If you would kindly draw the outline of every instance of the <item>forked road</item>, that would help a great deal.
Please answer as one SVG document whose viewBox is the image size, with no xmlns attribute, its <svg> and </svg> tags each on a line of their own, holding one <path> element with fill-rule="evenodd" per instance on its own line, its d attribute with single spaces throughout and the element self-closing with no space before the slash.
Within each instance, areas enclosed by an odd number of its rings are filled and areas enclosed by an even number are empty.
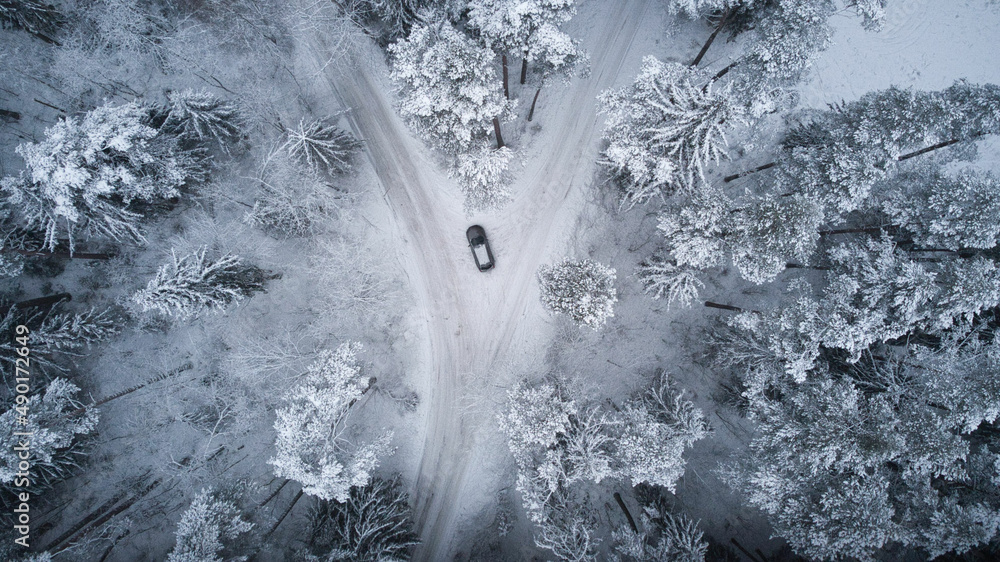
<svg viewBox="0 0 1000 562">
<path fill-rule="evenodd" d="M 619 70 L 626 56 L 639 57 L 644 53 L 628 53 L 634 36 L 645 21 L 648 0 L 622 0 L 609 5 L 596 2 L 584 4 L 580 9 L 602 9 L 610 13 L 587 19 L 592 25 L 579 39 L 592 56 L 590 78 L 574 81 L 559 107 L 549 108 L 538 143 L 542 148 L 531 158 L 514 188 L 515 201 L 482 221 L 494 243 L 498 267 L 487 275 L 475 272 L 463 233 L 469 223 L 461 208 L 460 190 L 436 165 L 396 113 L 380 55 L 370 51 L 353 55 L 363 60 L 326 73 L 330 86 L 346 107 L 350 107 L 353 124 L 363 139 L 390 206 L 406 252 L 401 258 L 426 324 L 429 352 L 421 392 L 427 411 L 423 450 L 415 486 L 415 521 L 422 541 L 414 560 L 444 560 L 452 557 L 458 515 L 469 512 L 463 486 L 471 468 L 470 461 L 502 453 L 494 451 L 477 451 L 476 431 L 490 426 L 487 412 L 463 416 L 460 405 L 467 378 L 486 372 L 509 352 L 521 319 L 538 301 L 534 285 L 536 270 L 557 240 L 551 240 L 557 222 L 576 210 L 565 208 L 572 189 L 581 189 L 591 177 L 599 146 L 600 131 L 595 96 L 618 83 Z"/>
</svg>

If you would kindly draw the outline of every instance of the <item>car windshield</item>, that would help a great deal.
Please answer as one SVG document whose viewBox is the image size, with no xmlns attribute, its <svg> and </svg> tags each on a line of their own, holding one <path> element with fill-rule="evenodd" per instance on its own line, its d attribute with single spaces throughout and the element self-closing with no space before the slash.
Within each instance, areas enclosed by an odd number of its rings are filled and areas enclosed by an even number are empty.
<svg viewBox="0 0 1000 562">
<path fill-rule="evenodd" d="M 484 237 L 482 236 L 478 236 L 474 238 L 473 238 L 471 242 L 472 246 L 480 246 L 484 244 Z"/>
</svg>

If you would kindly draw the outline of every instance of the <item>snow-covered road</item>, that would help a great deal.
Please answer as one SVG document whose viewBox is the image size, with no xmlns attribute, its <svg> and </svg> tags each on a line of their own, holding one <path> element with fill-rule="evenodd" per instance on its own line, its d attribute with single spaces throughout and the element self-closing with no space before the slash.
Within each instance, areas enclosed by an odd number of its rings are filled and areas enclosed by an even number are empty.
<svg viewBox="0 0 1000 562">
<path fill-rule="evenodd" d="M 491 235 L 498 267 L 487 275 L 476 272 L 463 235 L 470 222 L 462 210 L 460 190 L 435 164 L 423 145 L 416 140 L 395 111 L 384 65 L 373 44 L 354 52 L 355 62 L 325 73 L 330 86 L 347 108 L 357 133 L 365 142 L 370 160 L 386 193 L 403 251 L 399 256 L 417 300 L 415 304 L 424 319 L 429 353 L 420 391 L 426 412 L 423 449 L 415 484 L 415 518 L 422 541 L 415 560 L 449 560 L 455 548 L 455 530 L 460 514 L 475 513 L 483 494 L 470 494 L 464 489 L 472 468 L 507 452 L 485 449 L 476 432 L 495 428 L 487 412 L 472 412 L 460 406 L 471 376 L 488 372 L 500 361 L 508 360 L 515 343 L 531 339 L 523 319 L 540 316 L 535 276 L 538 266 L 563 244 L 559 234 L 573 219 L 582 201 L 582 188 L 592 176 L 601 136 L 595 98 L 601 91 L 618 83 L 624 59 L 643 55 L 628 52 L 639 27 L 644 24 L 648 0 L 626 0 L 600 9 L 603 13 L 578 37 L 592 56 L 592 74 L 588 79 L 575 81 L 542 121 L 544 128 L 534 144 L 538 147 L 514 187 L 515 200 L 501 211 L 475 217 Z"/>
</svg>

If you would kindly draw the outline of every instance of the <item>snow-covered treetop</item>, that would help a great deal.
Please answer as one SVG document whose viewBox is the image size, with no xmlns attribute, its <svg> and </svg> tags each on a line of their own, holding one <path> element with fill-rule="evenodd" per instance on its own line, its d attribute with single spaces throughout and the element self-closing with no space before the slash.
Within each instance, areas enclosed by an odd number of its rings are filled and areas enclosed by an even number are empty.
<svg viewBox="0 0 1000 562">
<path fill-rule="evenodd" d="M 361 348 L 360 344 L 350 342 L 340 345 L 335 351 L 324 350 L 309 368 L 301 383 L 292 388 L 286 396 L 287 405 L 277 410 L 275 425 L 276 434 L 275 455 L 269 462 L 278 476 L 295 480 L 302 484 L 304 493 L 326 500 L 347 501 L 351 487 L 365 486 L 370 480 L 381 458 L 390 453 L 392 432 L 383 432 L 370 442 L 352 444 L 342 435 L 346 429 L 345 423 L 351 407 L 368 389 L 370 380 L 362 376 L 357 354 Z"/>
<path fill-rule="evenodd" d="M 613 308 L 617 300 L 615 286 L 616 273 L 614 269 L 590 260 L 577 262 L 567 259 L 557 264 L 540 267 L 538 275 L 540 284 L 542 302 L 548 309 L 557 314 L 565 313 L 582 325 L 597 329 L 604 325 L 608 318 L 613 316 Z"/>
<path fill-rule="evenodd" d="M 400 113 L 411 121 L 420 134 L 446 150 L 457 152 L 466 150 L 478 139 L 485 139 L 492 130 L 492 118 L 508 119 L 514 104 L 505 100 L 493 63 L 493 54 L 459 32 L 440 13 L 425 13 L 425 21 L 413 27 L 408 37 L 389 46 L 392 63 L 391 78 L 401 86 Z"/>
<path fill-rule="evenodd" d="M 703 71 L 675 63 L 666 63 L 648 55 L 643 60 L 641 72 L 631 86 L 605 92 L 599 97 L 603 111 L 607 116 L 603 135 L 610 143 L 605 152 L 606 162 L 620 179 L 625 190 L 623 205 L 628 206 L 643 202 L 654 196 L 668 195 L 680 189 L 691 189 L 696 178 L 702 178 L 706 166 L 726 156 L 727 144 L 725 133 L 728 128 L 741 121 L 740 111 L 730 97 L 728 88 L 715 89 Z"/>
<path fill-rule="evenodd" d="M 491 49 L 502 52 L 525 54 L 530 53 L 529 43 L 534 39 L 534 35 L 547 23 L 554 28 L 571 18 L 575 13 L 575 0 L 470 0 L 469 5 L 469 24 L 480 31 L 487 44 Z"/>
</svg>

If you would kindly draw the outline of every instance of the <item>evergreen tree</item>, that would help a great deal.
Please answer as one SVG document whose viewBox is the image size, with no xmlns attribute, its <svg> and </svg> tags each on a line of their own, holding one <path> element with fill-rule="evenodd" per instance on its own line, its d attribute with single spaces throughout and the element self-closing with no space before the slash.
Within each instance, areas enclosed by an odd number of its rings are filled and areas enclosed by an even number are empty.
<svg viewBox="0 0 1000 562">
<path fill-rule="evenodd" d="M 337 127 L 331 118 L 306 122 L 301 120 L 296 128 L 286 130 L 287 139 L 283 147 L 289 155 L 318 173 L 341 173 L 350 170 L 352 157 L 363 145 L 351 135 Z"/>
<path fill-rule="evenodd" d="M 511 117 L 512 103 L 504 100 L 500 86 L 496 83 L 491 51 L 479 46 L 458 31 L 440 14 L 429 13 L 423 22 L 414 26 L 407 38 L 390 45 L 389 50 L 392 61 L 392 78 L 401 86 L 400 112 L 423 137 L 449 152 L 461 152 L 473 147 L 474 141 L 487 138 L 492 129 L 493 118 L 507 119 Z"/>
<path fill-rule="evenodd" d="M 470 211 L 496 209 L 500 208 L 511 199 L 508 188 L 511 178 L 508 169 L 515 153 L 506 147 L 496 149 L 481 147 L 471 152 L 459 155 L 455 174 L 465 195 L 465 208 Z"/>
<path fill-rule="evenodd" d="M 302 484 L 304 492 L 324 500 L 348 501 L 351 488 L 362 487 L 369 483 L 382 457 L 391 452 L 390 442 L 393 432 L 384 432 L 368 443 L 353 442 L 345 433 L 351 406 L 368 390 L 370 380 L 362 376 L 357 356 L 361 344 L 344 343 L 334 351 L 323 351 L 316 362 L 310 366 L 302 382 L 291 390 L 285 398 L 287 405 L 277 410 L 275 456 L 267 462 L 272 465 L 277 476 L 294 480 Z"/>
<path fill-rule="evenodd" d="M 140 215 L 131 204 L 148 204 L 179 196 L 179 187 L 199 174 L 198 165 L 189 156 L 175 150 L 173 142 L 157 135 L 157 131 L 145 124 L 148 112 L 135 102 L 117 106 L 105 105 L 89 112 L 81 118 L 67 117 L 45 131 L 45 141 L 18 145 L 16 152 L 26 161 L 27 173 L 17 178 L 8 177 L 0 181 L 0 191 L 29 229 L 41 229 L 45 234 L 44 246 L 52 251 L 61 235 L 68 235 L 72 251 L 76 233 L 81 231 L 87 236 L 104 236 L 117 241 L 144 241 L 139 224 Z"/>
<path fill-rule="evenodd" d="M 576 323 L 596 329 L 604 325 L 608 318 L 613 316 L 613 307 L 617 299 L 614 285 L 616 277 L 615 270 L 601 264 L 588 260 L 577 262 L 567 259 L 557 264 L 540 267 L 538 275 L 543 303 L 552 313 L 569 315 Z"/>
<path fill-rule="evenodd" d="M 725 131 L 741 119 L 727 88 L 718 88 L 700 71 L 674 63 L 664 63 L 651 56 L 644 58 L 640 74 L 630 87 L 604 92 L 600 97 L 603 112 L 608 114 L 603 135 L 609 144 L 603 153 L 608 165 L 624 191 L 623 206 L 630 207 L 656 196 L 670 195 L 678 191 L 692 191 L 696 177 L 703 179 L 705 167 L 726 155 L 727 144 Z"/>
<path fill-rule="evenodd" d="M 65 379 L 55 378 L 42 388 L 35 388 L 23 403 L 10 394 L 5 401 L 4 410 L 0 417 L 0 433 L 4 446 L 0 454 L 0 483 L 10 487 L 15 481 L 20 459 L 16 447 L 27 438 L 14 433 L 30 433 L 31 474 L 30 485 L 33 494 L 48 488 L 68 477 L 73 469 L 78 468 L 77 459 L 82 454 L 81 440 L 95 430 L 98 420 L 98 411 L 90 407 L 81 415 L 68 415 L 83 406 L 76 398 L 80 388 Z"/>
<path fill-rule="evenodd" d="M 160 130 L 180 137 L 183 141 L 195 143 L 214 142 L 227 153 L 231 146 L 239 142 L 244 134 L 245 122 L 242 114 L 234 104 L 205 91 L 195 91 L 188 89 L 167 93 L 168 103 L 164 109 L 165 115 Z"/>
<path fill-rule="evenodd" d="M 489 48 L 501 54 L 513 53 L 522 57 L 521 83 L 524 83 L 528 63 L 538 58 L 543 51 L 552 51 L 552 40 L 559 35 L 558 26 L 572 18 L 575 13 L 575 0 L 470 0 L 469 5 L 469 25 L 478 30 Z M 562 43 L 569 41 L 568 37 L 559 37 L 558 41 Z"/>
<path fill-rule="evenodd" d="M 159 313 L 184 319 L 196 316 L 206 309 L 221 309 L 232 302 L 241 300 L 264 289 L 264 283 L 268 276 L 257 267 L 243 263 L 240 257 L 227 255 L 214 260 L 206 258 L 207 246 L 192 253 L 178 258 L 176 253 L 171 249 L 171 262 L 160 267 L 155 277 L 142 289 L 132 294 L 131 301 L 141 312 L 155 311 Z"/>
<path fill-rule="evenodd" d="M 227 544 L 252 530 L 253 524 L 244 519 L 235 503 L 209 488 L 198 493 L 179 521 L 176 532 L 176 544 L 167 557 L 167 562 L 237 562 L 246 560 L 247 556 L 237 556 L 227 555 Z"/>
<path fill-rule="evenodd" d="M 667 298 L 668 308 L 675 300 L 684 306 L 690 306 L 691 302 L 697 298 L 700 289 L 704 287 L 704 283 L 697 278 L 697 270 L 692 268 L 679 266 L 674 260 L 669 260 L 660 255 L 654 255 L 641 263 L 636 274 L 643 284 L 645 293 L 651 295 L 653 299 Z"/>
</svg>

